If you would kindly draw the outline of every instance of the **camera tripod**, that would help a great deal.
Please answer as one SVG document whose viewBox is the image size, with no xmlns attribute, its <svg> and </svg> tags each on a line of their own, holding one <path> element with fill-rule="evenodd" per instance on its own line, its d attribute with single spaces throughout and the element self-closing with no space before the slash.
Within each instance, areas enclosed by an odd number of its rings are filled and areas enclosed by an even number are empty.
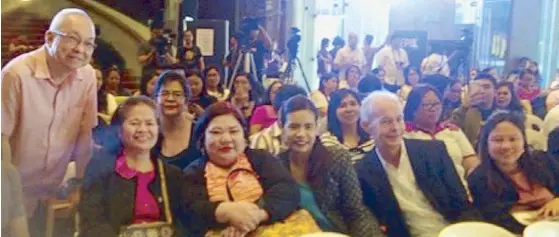
<svg viewBox="0 0 559 237">
<path fill-rule="evenodd" d="M 299 68 L 303 77 L 306 87 L 309 92 L 311 91 L 311 88 L 303 68 L 299 58 L 297 57 L 293 57 L 295 58 L 290 59 L 288 63 L 287 68 L 284 75 L 285 75 L 284 82 L 288 84 L 295 84 L 295 80 L 294 75 L 295 69 Z"/>
<path fill-rule="evenodd" d="M 233 82 L 241 64 L 242 63 L 244 63 L 243 68 L 244 72 L 247 72 L 252 74 L 254 79 L 259 82 L 261 80 L 258 77 L 256 65 L 254 59 L 253 53 L 249 51 L 242 52 L 244 50 L 240 50 L 231 76 L 230 76 L 228 81 L 226 84 L 228 89 L 231 90 L 232 86 L 233 86 Z"/>
</svg>

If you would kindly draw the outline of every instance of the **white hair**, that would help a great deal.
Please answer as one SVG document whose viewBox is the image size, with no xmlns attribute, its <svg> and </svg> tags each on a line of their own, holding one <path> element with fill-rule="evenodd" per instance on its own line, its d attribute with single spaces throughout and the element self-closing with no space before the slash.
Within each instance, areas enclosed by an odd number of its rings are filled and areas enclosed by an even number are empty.
<svg viewBox="0 0 559 237">
<path fill-rule="evenodd" d="M 92 27 L 94 27 L 93 21 L 90 17 L 84 10 L 76 8 L 65 8 L 58 12 L 52 19 L 49 28 L 49 30 L 58 30 L 59 28 L 67 17 L 73 15 L 77 15 L 82 16 L 86 18 L 90 21 Z"/>
<path fill-rule="evenodd" d="M 395 94 L 388 91 L 375 91 L 371 93 L 361 102 L 360 117 L 361 121 L 370 121 L 374 120 L 374 114 L 372 113 L 373 107 L 376 103 L 377 104 L 381 103 L 381 101 L 393 101 L 399 105 L 401 110 L 403 106 L 400 100 Z"/>
</svg>

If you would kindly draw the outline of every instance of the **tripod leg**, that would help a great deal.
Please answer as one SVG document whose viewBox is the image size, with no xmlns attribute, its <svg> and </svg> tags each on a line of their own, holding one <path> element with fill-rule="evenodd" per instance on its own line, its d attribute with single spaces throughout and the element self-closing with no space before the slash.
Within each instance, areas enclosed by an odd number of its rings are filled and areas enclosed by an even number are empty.
<svg viewBox="0 0 559 237">
<path fill-rule="evenodd" d="M 236 65 L 235 63 L 234 69 L 231 76 L 228 81 L 227 83 L 227 87 L 230 91 L 231 90 L 233 83 L 233 81 L 237 73 L 240 66 L 242 57 L 243 57 L 243 53 L 241 52 L 239 52 L 239 56 L 237 58 Z"/>
<path fill-rule="evenodd" d="M 299 58 L 297 56 L 296 61 L 298 64 L 299 68 L 301 71 L 301 73 L 305 82 L 307 89 L 310 93 L 311 89 L 311 88 L 305 73 L 302 67 L 302 65 Z"/>
<path fill-rule="evenodd" d="M 257 66 L 256 68 L 254 57 L 252 53 L 248 54 L 250 55 L 250 70 L 252 71 L 253 77 L 254 78 L 259 82 L 261 83 L 262 82 L 261 78 L 258 78 L 259 73 L 257 71 Z"/>
</svg>

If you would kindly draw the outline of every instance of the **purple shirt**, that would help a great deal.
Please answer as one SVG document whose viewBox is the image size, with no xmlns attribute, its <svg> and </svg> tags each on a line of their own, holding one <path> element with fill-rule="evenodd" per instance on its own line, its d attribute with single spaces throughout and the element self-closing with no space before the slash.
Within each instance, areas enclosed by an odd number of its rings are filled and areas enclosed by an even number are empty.
<svg viewBox="0 0 559 237">
<path fill-rule="evenodd" d="M 262 129 L 266 128 L 272 125 L 277 119 L 277 114 L 273 106 L 269 105 L 261 105 L 263 106 L 258 106 L 254 111 L 250 121 L 250 125 L 262 125 Z"/>
</svg>

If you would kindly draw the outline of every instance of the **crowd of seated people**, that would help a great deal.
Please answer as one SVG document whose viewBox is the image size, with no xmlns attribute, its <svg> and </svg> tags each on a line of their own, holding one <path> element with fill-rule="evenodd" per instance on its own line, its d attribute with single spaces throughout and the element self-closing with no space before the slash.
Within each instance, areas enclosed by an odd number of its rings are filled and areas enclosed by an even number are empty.
<svg viewBox="0 0 559 237">
<path fill-rule="evenodd" d="M 192 32 L 186 32 L 180 60 L 193 68 L 186 70 L 163 70 L 154 65 L 146 70 L 137 93 L 132 93 L 121 86 L 121 73 L 116 67 L 103 70 L 82 66 L 97 78 L 97 123 L 91 122 L 95 147 L 86 168 L 78 204 L 80 236 L 120 236 L 136 232 L 151 233 L 155 231 L 173 236 L 269 236 L 273 233 L 283 236 L 296 236 L 317 232 L 334 232 L 352 236 L 431 237 L 453 223 L 472 221 L 491 223 L 519 235 L 527 226 L 515 216 L 520 212 L 536 212 L 534 220 L 559 219 L 559 123 L 559 105 L 547 108 L 539 102 L 556 89 L 542 90 L 537 87 L 539 74 L 532 61 L 523 64 L 516 79 L 501 79 L 494 67 L 472 74 L 471 81 L 465 84 L 435 71 L 423 76 L 421 70 L 407 66 L 407 55 L 388 70 L 381 65 L 371 72 L 362 68 L 372 56 L 351 58 L 361 53 L 352 34 L 349 47 L 339 49 L 333 65 L 342 78 L 331 72 L 322 73 L 317 91 L 310 93 L 298 85 L 288 84 L 280 80 L 268 84 L 265 93 L 259 80 L 246 73 L 238 73 L 233 77 L 231 91 L 224 87 L 219 67 L 210 65 L 206 68 L 192 41 Z M 2 74 L 8 76 L 2 87 L 15 85 L 11 76 L 16 69 L 12 65 Z M 391 37 L 390 47 L 398 49 L 399 36 Z M 23 212 L 19 208 L 13 216 L 18 222 Z M 390 58 L 385 58 L 383 64 L 390 64 Z"/>
</svg>

